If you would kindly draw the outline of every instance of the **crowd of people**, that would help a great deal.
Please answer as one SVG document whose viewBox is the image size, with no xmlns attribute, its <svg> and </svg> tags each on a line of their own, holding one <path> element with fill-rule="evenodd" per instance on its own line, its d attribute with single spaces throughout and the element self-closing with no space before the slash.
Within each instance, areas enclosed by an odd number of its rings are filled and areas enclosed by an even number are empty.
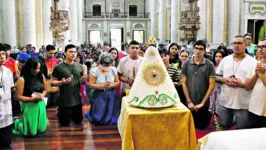
<svg viewBox="0 0 266 150">
<path fill-rule="evenodd" d="M 42 46 L 37 53 L 35 48 L 29 44 L 21 49 L 18 55 L 12 59 L 10 56 L 10 44 L 0 44 L 0 147 L 4 147 L 10 145 L 12 138 L 12 133 L 27 136 L 34 136 L 39 133 L 45 132 L 47 124 L 46 107 L 57 106 L 59 124 L 62 126 L 68 126 L 71 121 L 76 124 L 81 124 L 83 119 L 82 109 L 82 105 L 90 104 L 91 108 L 84 114 L 93 125 L 116 125 L 119 116 L 121 100 L 127 89 L 130 89 L 133 84 L 147 47 L 140 45 L 137 41 L 133 40 L 128 44 L 128 53 L 115 48 L 111 48 L 107 45 L 101 46 L 99 44 L 96 46 L 77 47 L 71 44 L 67 45 L 62 53 L 58 52 L 53 45 Z M 223 129 L 229 129 L 232 125 L 236 124 L 239 129 L 259 127 L 266 127 L 266 76 L 265 72 L 266 64 L 266 39 L 262 39 L 257 45 L 251 44 L 251 34 L 241 35 L 235 36 L 232 42 L 233 52 L 232 54 L 224 45 L 220 45 L 215 51 L 208 50 L 208 44 L 203 40 L 199 40 L 194 43 L 193 50 L 193 56 L 186 50 L 186 46 L 181 46 L 176 43 L 172 43 L 168 45 L 159 45 L 158 50 L 163 62 L 183 104 L 187 106 L 191 111 L 194 119 L 195 127 L 199 129 L 204 129 L 209 126 L 212 115 L 218 115 L 220 118 L 219 123 Z M 17 108 L 21 108 L 22 120 L 15 116 Z M 47 97 L 47 103 L 44 101 Z"/>
</svg>

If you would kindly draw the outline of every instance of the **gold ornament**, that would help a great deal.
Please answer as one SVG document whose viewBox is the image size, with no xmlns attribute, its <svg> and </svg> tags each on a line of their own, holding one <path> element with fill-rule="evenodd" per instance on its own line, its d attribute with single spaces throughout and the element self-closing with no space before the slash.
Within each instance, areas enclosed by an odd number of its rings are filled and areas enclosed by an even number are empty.
<svg viewBox="0 0 266 150">
<path fill-rule="evenodd" d="M 148 38 L 147 42 L 148 46 L 152 45 L 156 45 L 156 38 L 152 36 Z"/>
<path fill-rule="evenodd" d="M 155 53 L 152 49 L 149 53 L 149 56 L 155 56 Z"/>
<path fill-rule="evenodd" d="M 153 86 L 158 86 L 165 82 L 166 76 L 166 75 L 162 67 L 156 64 L 151 64 L 149 65 L 148 65 L 144 67 L 142 76 L 144 80 L 148 85 Z"/>
</svg>

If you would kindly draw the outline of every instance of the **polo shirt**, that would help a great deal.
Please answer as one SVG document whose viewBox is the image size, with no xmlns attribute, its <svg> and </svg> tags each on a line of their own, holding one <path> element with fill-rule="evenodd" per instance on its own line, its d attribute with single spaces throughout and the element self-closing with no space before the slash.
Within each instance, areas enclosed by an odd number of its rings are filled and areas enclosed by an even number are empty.
<svg viewBox="0 0 266 150">
<path fill-rule="evenodd" d="M 196 64 L 193 59 L 194 58 L 193 56 L 190 60 L 185 62 L 182 69 L 181 74 L 181 76 L 185 76 L 187 79 L 186 83 L 189 95 L 194 105 L 200 104 L 205 96 L 208 90 L 209 86 L 209 79 L 211 78 L 215 78 L 216 74 L 215 72 L 215 68 L 212 62 L 203 58 L 203 59 L 200 64 Z M 205 104 L 205 106 L 209 106 L 209 100 L 207 100 Z"/>
</svg>

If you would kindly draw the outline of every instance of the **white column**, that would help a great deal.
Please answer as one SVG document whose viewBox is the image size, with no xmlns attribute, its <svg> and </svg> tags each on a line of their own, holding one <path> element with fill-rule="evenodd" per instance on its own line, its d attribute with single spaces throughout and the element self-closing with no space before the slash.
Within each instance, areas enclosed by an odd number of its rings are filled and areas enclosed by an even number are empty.
<svg viewBox="0 0 266 150">
<path fill-rule="evenodd" d="M 207 3 L 207 41 L 208 43 L 212 43 L 213 41 L 213 0 L 208 0 Z"/>
<path fill-rule="evenodd" d="M 3 9 L 3 0 L 0 0 L 0 41 L 4 41 L 4 25 L 3 12 L 4 14 Z"/>
<path fill-rule="evenodd" d="M 200 28 L 197 32 L 197 40 L 202 39 L 207 39 L 207 29 L 206 31 L 207 27 L 207 1 L 205 0 L 198 0 L 199 11 L 200 21 Z"/>
<path fill-rule="evenodd" d="M 231 10 L 229 11 L 228 12 L 228 41 L 229 43 L 233 41 L 233 39 L 235 36 L 240 34 L 240 25 L 239 27 L 240 21 L 240 14 L 239 16 L 240 10 L 240 0 L 230 0 L 228 4 L 228 10 Z"/>
<path fill-rule="evenodd" d="M 43 3 L 43 33 L 44 45 L 52 44 L 53 42 L 52 32 L 51 32 L 49 28 L 50 28 L 50 17 L 51 13 L 50 9 L 51 5 L 52 7 L 51 0 L 44 0 Z"/>
<path fill-rule="evenodd" d="M 17 37 L 18 41 L 18 46 L 21 47 L 25 46 L 27 44 L 24 44 L 24 13 L 23 9 L 24 11 L 24 5 L 23 7 L 24 0 L 16 0 L 17 4 L 16 2 L 17 16 L 17 27 L 18 25 L 17 31 L 18 39 Z"/>
<path fill-rule="evenodd" d="M 35 46 L 37 47 L 37 51 L 39 50 L 38 48 L 42 46 L 44 44 L 43 33 L 43 19 L 44 13 L 43 15 L 42 11 L 43 13 L 42 0 L 35 0 L 35 11 L 36 27 L 36 44 Z"/>
<path fill-rule="evenodd" d="M 78 32 L 77 27 L 78 20 L 77 19 L 77 1 L 75 0 L 70 0 L 70 28 L 71 36 L 71 40 L 73 44 L 78 44 L 79 41 L 76 40 L 78 40 L 77 35 Z"/>
<path fill-rule="evenodd" d="M 159 34 L 158 38 L 159 36 L 159 41 L 164 42 L 165 40 L 165 34 L 166 30 L 165 32 L 166 27 L 165 23 L 166 15 L 166 1 L 164 0 L 159 0 L 159 21 L 158 25 L 159 29 Z"/>
<path fill-rule="evenodd" d="M 172 0 L 171 3 L 171 42 L 177 42 L 178 28 L 178 5 L 179 1 L 175 0 Z"/>
<path fill-rule="evenodd" d="M 12 46 L 12 47 L 17 46 L 17 38 L 16 15 L 16 9 L 15 0 L 7 0 L 9 1 L 4 1 L 2 2 L 3 6 L 3 14 L 4 22 L 3 20 L 4 26 L 4 41 Z"/>
<path fill-rule="evenodd" d="M 219 45 L 219 44 L 223 42 L 223 36 L 222 36 L 225 31 L 224 30 L 224 2 L 223 4 L 221 0 L 213 0 L 213 8 L 220 8 L 218 9 L 213 9 L 213 38 L 214 36 L 213 41 L 212 43 L 215 44 Z"/>
<path fill-rule="evenodd" d="M 82 29 L 83 25 L 82 27 L 83 12 L 83 0 L 77 0 L 77 11 L 78 9 L 77 13 L 78 13 L 77 15 L 78 19 L 77 17 L 78 22 L 77 20 L 78 30 L 78 39 L 81 44 L 82 44 L 84 43 L 83 38 L 82 32 L 83 28 Z"/>
<path fill-rule="evenodd" d="M 157 37 L 156 36 L 157 21 L 157 0 L 151 0 L 149 1 L 150 3 L 150 11 L 151 25 L 151 36 Z"/>
<path fill-rule="evenodd" d="M 34 47 L 36 44 L 36 27 L 35 10 L 35 0 L 25 0 L 23 4 L 24 16 L 24 44 L 32 44 Z"/>
</svg>

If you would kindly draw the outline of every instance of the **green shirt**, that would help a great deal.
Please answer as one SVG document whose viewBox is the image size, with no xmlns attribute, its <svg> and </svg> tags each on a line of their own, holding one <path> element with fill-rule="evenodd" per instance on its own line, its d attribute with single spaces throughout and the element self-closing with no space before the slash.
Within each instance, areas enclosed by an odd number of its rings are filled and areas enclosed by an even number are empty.
<svg viewBox="0 0 266 150">
<path fill-rule="evenodd" d="M 59 106 L 64 107 L 72 107 L 81 104 L 80 85 L 80 81 L 79 79 L 82 74 L 83 76 L 83 68 L 81 64 L 75 62 L 72 64 L 68 64 L 64 62 L 55 66 L 54 71 L 53 69 L 52 77 L 60 81 L 64 78 L 66 79 L 70 77 L 72 77 L 72 79 L 70 83 L 68 84 L 64 84 L 59 87 L 60 89 Z"/>
</svg>

